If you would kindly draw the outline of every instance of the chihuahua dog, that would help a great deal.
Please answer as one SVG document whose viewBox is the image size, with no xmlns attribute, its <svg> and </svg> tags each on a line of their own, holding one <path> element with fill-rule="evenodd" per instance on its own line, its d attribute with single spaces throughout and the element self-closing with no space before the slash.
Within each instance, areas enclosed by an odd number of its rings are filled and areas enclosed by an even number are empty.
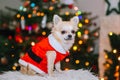
<svg viewBox="0 0 120 80">
<path fill-rule="evenodd" d="M 51 33 L 48 37 L 35 44 L 35 46 L 33 46 L 28 50 L 24 56 L 19 59 L 19 64 L 20 62 L 21 67 L 20 71 L 23 73 L 31 75 L 35 75 L 36 73 L 42 75 L 48 74 L 49 75 L 53 75 L 54 69 L 55 67 L 56 71 L 62 72 L 60 71 L 62 71 L 60 65 L 60 61 L 64 59 L 65 57 L 69 55 L 69 50 L 72 46 L 74 42 L 75 38 L 75 34 L 78 28 L 77 26 L 79 21 L 79 18 L 76 16 L 70 19 L 70 21 L 63 21 L 58 15 L 54 15 L 53 19 L 53 23 L 54 27 L 52 28 Z"/>
</svg>

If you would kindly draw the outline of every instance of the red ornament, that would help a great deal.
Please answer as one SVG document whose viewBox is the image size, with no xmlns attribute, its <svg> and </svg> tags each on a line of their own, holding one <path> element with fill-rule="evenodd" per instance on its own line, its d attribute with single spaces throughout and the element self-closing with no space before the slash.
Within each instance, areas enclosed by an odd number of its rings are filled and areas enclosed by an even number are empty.
<svg viewBox="0 0 120 80">
<path fill-rule="evenodd" d="M 36 40 L 41 41 L 43 39 L 47 38 L 43 36 L 40 36 L 36 38 L 38 39 Z"/>
<path fill-rule="evenodd" d="M 9 34 L 8 39 L 11 40 L 12 38 L 11 34 L 10 36 Z"/>
<path fill-rule="evenodd" d="M 27 30 L 29 30 L 29 26 L 26 25 L 25 28 L 25 30 L 29 31 Z"/>
<path fill-rule="evenodd" d="M 16 29 L 16 33 L 20 33 L 21 31 L 20 27 L 17 27 Z"/>
<path fill-rule="evenodd" d="M 69 8 L 72 9 L 73 8 L 73 4 L 68 5 Z"/>
<path fill-rule="evenodd" d="M 34 24 L 32 24 L 32 27 L 34 31 L 38 26 L 38 24 L 36 23 Z"/>
<path fill-rule="evenodd" d="M 96 65 L 93 65 L 92 68 L 95 72 L 97 68 Z"/>
<path fill-rule="evenodd" d="M 26 3 L 25 1 L 23 5 L 26 7 L 30 4 L 30 1 L 26 1 Z"/>
<path fill-rule="evenodd" d="M 2 57 L 0 60 L 0 62 L 4 65 L 8 64 L 8 61 L 6 57 Z"/>
<path fill-rule="evenodd" d="M 15 41 L 19 43 L 22 43 L 23 41 L 23 39 L 21 35 L 16 35 L 15 37 Z"/>
<path fill-rule="evenodd" d="M 25 36 L 25 41 L 29 40 L 30 38 L 31 37 Z"/>
<path fill-rule="evenodd" d="M 48 2 L 48 0 L 43 0 L 43 2 Z"/>
</svg>

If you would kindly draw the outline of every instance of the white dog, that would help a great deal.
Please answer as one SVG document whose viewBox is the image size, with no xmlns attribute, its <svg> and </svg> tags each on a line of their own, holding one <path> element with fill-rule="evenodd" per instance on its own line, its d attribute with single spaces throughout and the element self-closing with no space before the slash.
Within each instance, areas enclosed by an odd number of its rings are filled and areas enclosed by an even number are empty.
<svg viewBox="0 0 120 80">
<path fill-rule="evenodd" d="M 73 44 L 74 42 L 75 33 L 77 30 L 77 25 L 79 21 L 78 17 L 74 17 L 68 21 L 62 21 L 62 20 L 58 15 L 54 15 L 53 22 L 54 22 L 54 26 L 51 33 L 48 37 L 49 38 L 43 39 L 43 40 L 39 42 L 34 46 L 27 52 L 26 53 L 19 61 L 19 62 L 21 65 L 21 74 L 19 71 L 13 71 L 5 72 L 4 74 L 0 75 L 0 80 L 99 80 L 97 76 L 93 75 L 90 71 L 81 69 L 77 70 L 74 70 L 62 71 L 62 75 L 60 72 L 61 72 L 60 65 L 60 61 L 64 59 L 65 57 L 69 55 L 69 50 Z M 52 76 L 53 74 L 54 66 L 56 70 L 55 72 L 54 70 L 54 76 Z M 22 73 L 29 74 L 31 74 L 30 75 L 26 75 L 22 74 Z M 37 72 L 40 75 L 35 75 Z M 35 76 L 29 76 L 32 75 L 34 75 Z M 49 74 L 51 76 L 48 76 Z M 43 76 L 38 76 L 41 75 Z M 46 75 L 47 73 L 48 75 Z"/>
<path fill-rule="evenodd" d="M 36 43 L 36 45 L 31 48 L 30 49 L 19 61 L 19 62 L 21 66 L 21 72 L 23 73 L 30 74 L 34 74 L 38 73 L 42 75 L 47 74 L 51 75 L 53 74 L 54 66 L 57 71 L 61 72 L 60 61 L 64 59 L 65 57 L 69 55 L 69 50 L 72 46 L 74 42 L 75 36 L 75 34 L 78 28 L 77 25 L 79 21 L 79 18 L 76 16 L 70 19 L 70 21 L 62 21 L 62 20 L 58 15 L 54 15 L 53 20 L 54 27 L 52 29 L 51 33 L 47 38 L 40 41 L 41 42 Z"/>
</svg>

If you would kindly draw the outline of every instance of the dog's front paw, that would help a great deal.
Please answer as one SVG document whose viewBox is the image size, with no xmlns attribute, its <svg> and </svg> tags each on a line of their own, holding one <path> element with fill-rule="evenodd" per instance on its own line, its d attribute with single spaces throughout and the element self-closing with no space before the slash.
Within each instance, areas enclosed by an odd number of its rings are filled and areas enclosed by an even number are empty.
<svg viewBox="0 0 120 80">
<path fill-rule="evenodd" d="M 22 65 L 20 65 L 20 72 L 23 74 L 27 74 L 27 67 L 26 67 Z"/>
<path fill-rule="evenodd" d="M 54 73 L 50 73 L 47 75 L 53 77 L 54 75 Z"/>
<path fill-rule="evenodd" d="M 64 72 L 61 70 L 60 70 L 56 70 L 60 73 Z"/>
<path fill-rule="evenodd" d="M 48 69 L 48 76 L 53 76 L 54 72 L 52 69 Z"/>
</svg>

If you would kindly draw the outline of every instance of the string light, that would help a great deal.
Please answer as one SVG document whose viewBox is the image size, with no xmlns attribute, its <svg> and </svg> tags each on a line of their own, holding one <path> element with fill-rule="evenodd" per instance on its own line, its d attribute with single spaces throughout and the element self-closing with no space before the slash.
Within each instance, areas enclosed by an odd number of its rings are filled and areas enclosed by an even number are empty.
<svg viewBox="0 0 120 80">
<path fill-rule="evenodd" d="M 76 11 L 75 15 L 78 16 L 79 15 Z"/>
<path fill-rule="evenodd" d="M 113 53 L 116 54 L 117 52 L 116 48 L 115 50 L 114 48 Z"/>
<path fill-rule="evenodd" d="M 78 18 L 82 20 L 83 17 L 81 15 L 77 16 L 80 17 Z"/>
<path fill-rule="evenodd" d="M 106 55 L 105 53 L 105 59 L 109 58 L 108 57 L 107 53 Z"/>
<path fill-rule="evenodd" d="M 78 7 L 76 6 L 74 6 L 74 10 L 77 11 L 78 9 Z"/>
<path fill-rule="evenodd" d="M 6 41 L 4 45 L 7 46 L 8 44 Z"/>
<path fill-rule="evenodd" d="M 57 0 L 52 0 L 52 2 L 55 2 Z"/>
<path fill-rule="evenodd" d="M 23 8 L 24 13 L 26 10 L 27 12 L 27 8 Z"/>
<path fill-rule="evenodd" d="M 24 20 L 24 16 L 23 17 L 22 15 L 21 20 Z"/>
<path fill-rule="evenodd" d="M 76 60 L 75 63 L 78 64 L 80 63 L 80 60 Z"/>
<path fill-rule="evenodd" d="M 11 47 L 12 48 L 14 48 L 13 44 Z"/>
<path fill-rule="evenodd" d="M 83 25 L 82 23 L 79 23 L 78 26 L 79 27 L 81 28 Z"/>
<path fill-rule="evenodd" d="M 83 37 L 86 41 L 89 37 L 87 34 L 84 34 Z"/>
<path fill-rule="evenodd" d="M 73 50 L 76 51 L 78 49 L 77 46 L 73 46 Z"/>
<path fill-rule="evenodd" d="M 28 14 L 28 18 L 31 18 L 33 16 L 30 14 Z"/>
<path fill-rule="evenodd" d="M 119 80 L 119 74 L 120 76 L 119 69 L 119 65 L 117 65 L 115 71 L 114 75 L 116 78 L 116 80 Z"/>
<path fill-rule="evenodd" d="M 28 31 L 30 35 L 32 31 L 32 26 L 28 26 Z"/>
<path fill-rule="evenodd" d="M 37 16 L 40 16 L 42 14 L 39 12 L 37 12 Z"/>
<path fill-rule="evenodd" d="M 33 10 L 33 14 L 36 14 L 36 10 Z"/>
<path fill-rule="evenodd" d="M 104 78 L 99 79 L 102 80 L 104 80 Z"/>
<path fill-rule="evenodd" d="M 114 76 L 117 77 L 119 77 L 119 72 L 115 72 Z M 120 80 L 118 79 L 120 78 L 116 79 L 116 80 Z"/>
<path fill-rule="evenodd" d="M 21 6 L 20 5 L 19 10 L 23 10 L 23 6 Z"/>
<path fill-rule="evenodd" d="M 85 65 L 88 66 L 89 66 L 89 62 L 85 62 Z"/>
<path fill-rule="evenodd" d="M 65 15 L 69 16 L 67 15 L 71 14 L 67 11 L 66 13 L 65 11 Z"/>
<path fill-rule="evenodd" d="M 81 32 L 79 30 L 77 33 L 77 37 L 81 37 Z"/>
<path fill-rule="evenodd" d="M 82 40 L 78 40 L 80 41 L 78 42 L 80 45 L 84 43 L 83 42 Z"/>
<path fill-rule="evenodd" d="M 112 36 L 113 34 L 113 32 L 109 32 L 109 35 Z"/>
<path fill-rule="evenodd" d="M 20 18 L 21 15 L 19 14 L 17 14 L 17 18 Z"/>
<path fill-rule="evenodd" d="M 118 58 L 118 61 L 120 61 L 120 55 Z"/>
<path fill-rule="evenodd" d="M 110 64 L 107 63 L 106 66 L 108 69 L 110 66 Z"/>
<path fill-rule="evenodd" d="M 16 55 L 12 54 L 11 57 L 14 57 Z"/>
<path fill-rule="evenodd" d="M 69 62 L 70 60 L 71 59 L 67 58 L 66 57 L 65 62 Z"/>
<path fill-rule="evenodd" d="M 14 67 L 15 65 L 17 68 L 18 64 L 19 63 L 14 63 Z"/>
<path fill-rule="evenodd" d="M 80 15 L 83 13 L 80 11 L 77 12 L 79 16 Z"/>
<path fill-rule="evenodd" d="M 98 37 L 99 35 L 98 31 L 97 33 L 96 31 L 94 34 L 95 37 Z"/>
<path fill-rule="evenodd" d="M 34 46 L 35 44 L 35 42 L 31 42 L 31 46 Z"/>
<path fill-rule="evenodd" d="M 20 38 L 19 43 L 23 43 L 23 40 L 21 39 Z"/>
<path fill-rule="evenodd" d="M 89 52 L 93 51 L 93 47 L 89 46 L 87 49 L 88 53 Z"/>
<path fill-rule="evenodd" d="M 15 70 L 16 70 L 16 66 L 13 66 L 12 69 Z"/>
<path fill-rule="evenodd" d="M 116 67 L 116 71 L 118 71 L 120 66 L 118 64 Z"/>
<path fill-rule="evenodd" d="M 43 30 L 42 35 L 46 35 L 46 32 L 44 31 Z"/>
<path fill-rule="evenodd" d="M 68 68 L 63 69 L 66 70 L 66 71 L 70 69 Z"/>
<path fill-rule="evenodd" d="M 30 5 L 32 8 L 35 7 L 35 3 L 31 3 Z"/>
<path fill-rule="evenodd" d="M 32 9 L 37 10 L 40 8 L 37 6 L 36 6 Z"/>
<path fill-rule="evenodd" d="M 43 16 L 44 16 L 44 13 L 42 11 L 40 15 Z"/>
<path fill-rule="evenodd" d="M 87 30 L 85 30 L 84 33 L 87 34 L 90 32 Z"/>
<path fill-rule="evenodd" d="M 55 8 L 52 6 L 50 6 L 49 9 L 51 11 Z"/>
<path fill-rule="evenodd" d="M 88 25 L 89 21 L 88 19 L 87 19 L 85 19 L 85 23 L 87 23 Z"/>
</svg>

